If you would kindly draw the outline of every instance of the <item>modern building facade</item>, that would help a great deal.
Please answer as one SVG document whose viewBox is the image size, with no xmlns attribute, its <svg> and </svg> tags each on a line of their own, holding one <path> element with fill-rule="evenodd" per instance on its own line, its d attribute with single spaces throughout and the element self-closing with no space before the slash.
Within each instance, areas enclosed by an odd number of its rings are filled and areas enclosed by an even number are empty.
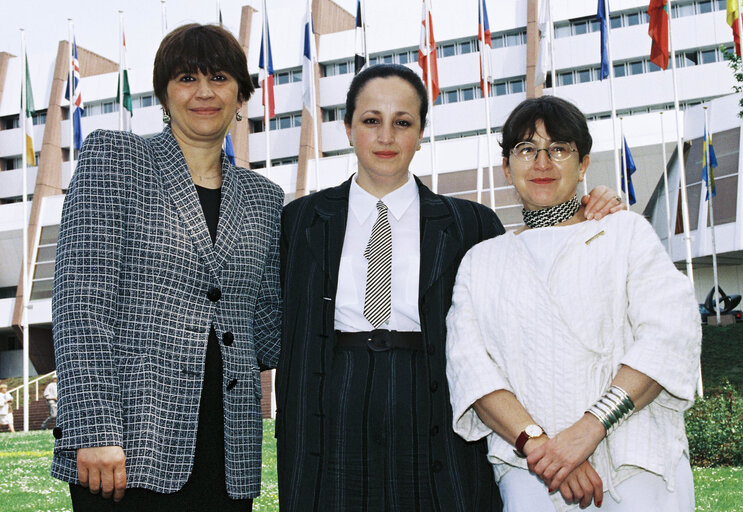
<svg viewBox="0 0 743 512">
<path fill-rule="evenodd" d="M 430 114 L 422 151 L 415 156 L 411 170 L 427 184 L 432 184 L 432 167 L 436 168 L 438 192 L 477 201 L 478 168 L 483 176 L 482 202 L 491 206 L 489 161 L 493 171 L 493 207 L 509 229 L 520 225 L 520 205 L 503 178 L 498 133 L 510 110 L 529 95 L 555 94 L 575 102 L 588 116 L 594 141 L 587 185 L 605 184 L 616 189 L 613 150 L 620 137 L 620 121 L 612 123 L 609 79 L 600 80 L 599 23 L 595 20 L 597 0 L 552 0 L 556 83 L 534 88 L 538 41 L 538 0 L 487 1 L 493 45 L 490 61 L 493 76 L 490 97 L 485 101 L 479 87 L 479 58 L 477 38 L 477 1 L 434 0 L 432 10 L 441 93 Z M 304 1 L 270 8 L 275 83 L 276 117 L 265 128 L 260 88 L 244 108 L 245 121 L 232 126 L 238 164 L 266 174 L 284 188 L 288 199 L 340 183 L 354 172 L 356 164 L 343 127 L 345 95 L 354 71 L 355 36 L 353 11 L 330 0 L 312 0 L 319 60 L 315 73 L 320 161 L 314 161 L 313 119 L 302 103 L 301 33 L 304 17 Z M 721 284 L 731 294 L 743 290 L 743 183 L 738 179 L 740 135 L 736 96 L 730 96 L 735 81 L 722 53 L 732 48 L 732 34 L 725 20 L 725 0 L 678 0 L 672 7 L 679 99 L 683 111 L 678 127 L 686 144 L 685 156 L 698 296 L 701 301 L 711 286 L 709 228 L 697 230 L 706 223 L 701 191 L 701 105 L 710 105 L 712 132 L 719 162 L 716 216 L 718 249 L 725 268 L 721 270 Z M 616 110 L 638 169 L 633 178 L 638 202 L 631 209 L 649 217 L 666 244 L 668 238 L 662 169 L 669 168 L 672 221 L 671 254 L 683 270 L 685 254 L 683 236 L 679 228 L 677 134 L 672 75 L 649 62 L 647 0 L 611 0 L 611 36 Z M 69 49 L 63 40 L 52 58 L 30 55 L 35 97 L 34 135 L 39 165 L 28 170 L 29 193 L 34 195 L 28 212 L 32 280 L 29 316 L 32 362 L 38 374 L 53 369 L 50 296 L 60 212 L 71 173 L 68 104 L 64 97 Z M 21 63 L 18 58 L 0 50 L 0 377 L 18 374 L 20 363 L 22 232 L 23 227 L 20 116 Z M 418 70 L 417 57 L 420 34 L 420 2 L 372 1 L 366 6 L 369 63 L 396 62 Z M 82 121 L 84 136 L 98 128 L 118 128 L 117 63 L 96 54 L 91 42 L 79 49 L 85 115 Z M 151 67 L 129 70 L 134 106 L 133 131 L 148 138 L 162 129 L 161 112 L 151 86 Z M 257 72 L 263 14 L 248 6 L 243 8 L 238 37 L 247 52 L 250 71 Z M 490 111 L 492 133 L 488 147 L 485 108 Z M 435 133 L 435 163 L 431 157 L 430 134 Z M 267 148 L 272 166 L 266 168 Z"/>
</svg>

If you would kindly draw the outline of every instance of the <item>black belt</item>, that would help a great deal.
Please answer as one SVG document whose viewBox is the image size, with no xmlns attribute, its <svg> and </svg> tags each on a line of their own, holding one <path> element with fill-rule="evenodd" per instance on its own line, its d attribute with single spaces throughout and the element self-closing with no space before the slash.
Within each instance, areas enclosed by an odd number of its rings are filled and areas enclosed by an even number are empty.
<svg viewBox="0 0 743 512">
<path fill-rule="evenodd" d="M 393 348 L 398 348 L 423 351 L 423 341 L 421 332 L 405 332 L 391 331 L 383 329 L 376 329 L 376 330 L 364 332 L 344 332 L 336 331 L 337 346 L 345 348 L 368 348 L 374 351 L 387 351 Z"/>
</svg>

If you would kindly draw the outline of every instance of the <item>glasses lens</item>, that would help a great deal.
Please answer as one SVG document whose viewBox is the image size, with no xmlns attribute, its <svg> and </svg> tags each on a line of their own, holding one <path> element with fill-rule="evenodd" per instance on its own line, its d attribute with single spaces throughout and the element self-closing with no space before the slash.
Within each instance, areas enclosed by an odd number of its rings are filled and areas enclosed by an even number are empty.
<svg viewBox="0 0 743 512">
<path fill-rule="evenodd" d="M 565 142 L 554 142 L 548 147 L 550 158 L 555 161 L 560 161 L 569 158 L 572 151 L 570 144 Z"/>
<path fill-rule="evenodd" d="M 521 142 L 516 144 L 512 151 L 513 155 L 522 160 L 527 161 L 532 160 L 536 157 L 537 149 L 536 145 L 530 142 Z"/>
</svg>

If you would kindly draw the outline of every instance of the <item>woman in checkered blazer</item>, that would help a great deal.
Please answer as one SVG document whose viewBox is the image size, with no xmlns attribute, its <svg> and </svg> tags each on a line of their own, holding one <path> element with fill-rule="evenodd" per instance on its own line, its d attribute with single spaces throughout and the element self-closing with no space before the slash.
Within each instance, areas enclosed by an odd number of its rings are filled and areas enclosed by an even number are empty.
<svg viewBox="0 0 743 512">
<path fill-rule="evenodd" d="M 191 24 L 176 29 L 163 40 L 154 63 L 154 90 L 163 108 L 165 127 L 161 134 L 147 140 L 127 132 L 96 131 L 87 138 L 65 202 L 60 229 L 53 300 L 54 343 L 59 382 L 59 410 L 52 475 L 70 483 L 74 510 L 249 510 L 260 489 L 261 397 L 259 368 L 277 364 L 280 330 L 279 251 L 279 220 L 284 197 L 281 188 L 255 173 L 232 165 L 220 148 L 233 119 L 241 121 L 240 108 L 253 91 L 243 50 L 233 36 L 220 27 Z"/>
</svg>

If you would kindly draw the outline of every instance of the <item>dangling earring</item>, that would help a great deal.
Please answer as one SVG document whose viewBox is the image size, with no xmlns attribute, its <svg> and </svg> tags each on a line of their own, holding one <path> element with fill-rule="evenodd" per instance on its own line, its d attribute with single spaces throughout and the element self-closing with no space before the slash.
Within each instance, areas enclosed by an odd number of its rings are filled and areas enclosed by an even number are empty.
<svg viewBox="0 0 743 512">
<path fill-rule="evenodd" d="M 235 117 L 236 121 L 239 122 L 243 119 L 243 117 L 239 110 L 237 109 L 236 108 Z"/>
<path fill-rule="evenodd" d="M 349 139 L 349 144 L 352 148 L 354 146 L 353 142 L 350 140 Z"/>
<path fill-rule="evenodd" d="M 419 139 L 416 149 L 416 151 L 420 151 L 421 149 L 421 142 Z"/>
<path fill-rule="evenodd" d="M 169 111 L 164 107 L 162 107 L 162 120 L 164 124 L 169 124 L 171 121 L 171 119 Z"/>
</svg>

